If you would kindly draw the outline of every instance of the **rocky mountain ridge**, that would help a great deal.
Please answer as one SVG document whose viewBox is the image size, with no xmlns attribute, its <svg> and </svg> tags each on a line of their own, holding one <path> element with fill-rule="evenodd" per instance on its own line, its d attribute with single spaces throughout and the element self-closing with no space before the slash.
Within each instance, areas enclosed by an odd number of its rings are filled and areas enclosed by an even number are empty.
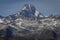
<svg viewBox="0 0 60 40">
<path fill-rule="evenodd" d="M 38 39 L 42 39 L 43 40 L 43 37 L 44 39 L 49 40 L 49 39 L 55 40 L 56 39 L 56 40 L 59 40 L 59 38 L 60 36 L 59 36 L 60 35 L 60 30 L 59 29 L 60 29 L 60 19 L 59 18 L 60 18 L 60 16 L 57 17 L 57 16 L 47 16 L 46 18 L 44 15 L 41 14 L 39 11 L 36 11 L 36 8 L 33 5 L 30 5 L 30 4 L 28 5 L 28 4 L 25 4 L 21 12 L 18 12 L 16 14 L 13 14 L 13 15 L 9 15 L 10 16 L 4 17 L 4 18 L 0 18 L 0 30 L 3 30 L 6 31 L 7 28 L 9 28 L 10 30 L 12 30 L 12 34 L 13 36 L 20 36 L 20 37 L 24 37 L 27 38 L 28 37 L 28 38 L 31 38 L 32 37 L 33 38 L 33 37 L 36 38 L 38 40 Z M 57 35 L 57 39 L 55 37 Z M 5 32 L 6 35 L 6 32 Z M 55 34 L 57 34 L 55 35 Z M 54 35 L 55 35 L 55 36 Z"/>
</svg>

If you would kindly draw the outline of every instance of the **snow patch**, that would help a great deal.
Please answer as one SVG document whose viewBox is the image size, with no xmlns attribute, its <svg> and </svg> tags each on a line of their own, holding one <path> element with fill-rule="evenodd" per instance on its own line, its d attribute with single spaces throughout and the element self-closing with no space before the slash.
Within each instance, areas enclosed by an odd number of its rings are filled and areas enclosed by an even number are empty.
<svg viewBox="0 0 60 40">
<path fill-rule="evenodd" d="M 25 10 L 27 8 L 25 7 L 22 9 Z"/>
<path fill-rule="evenodd" d="M 35 16 L 38 16 L 39 15 L 39 11 L 36 10 L 35 12 Z"/>
<path fill-rule="evenodd" d="M 0 23 L 3 23 L 4 22 L 1 18 L 0 21 Z"/>
<path fill-rule="evenodd" d="M 21 26 L 22 22 L 20 22 L 15 24 L 19 25 L 17 26 Z"/>
<path fill-rule="evenodd" d="M 44 17 L 41 15 L 39 15 L 39 17 Z"/>
</svg>

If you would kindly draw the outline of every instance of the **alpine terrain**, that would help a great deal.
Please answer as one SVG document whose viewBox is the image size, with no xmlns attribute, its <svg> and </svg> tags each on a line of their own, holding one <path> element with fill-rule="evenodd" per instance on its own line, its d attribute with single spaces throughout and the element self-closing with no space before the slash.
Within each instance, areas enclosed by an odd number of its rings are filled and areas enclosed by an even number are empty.
<svg viewBox="0 0 60 40">
<path fill-rule="evenodd" d="M 35 6 L 31 4 L 25 4 L 21 11 L 20 11 L 15 14 L 7 16 L 6 17 L 0 16 L 0 37 L 6 37 L 4 36 L 8 35 L 8 37 L 11 36 L 12 33 L 12 39 L 11 40 L 60 40 L 60 15 L 55 15 L 45 16 L 36 9 L 38 8 L 35 8 Z M 14 39 L 14 38 L 15 38 L 16 39 Z"/>
</svg>

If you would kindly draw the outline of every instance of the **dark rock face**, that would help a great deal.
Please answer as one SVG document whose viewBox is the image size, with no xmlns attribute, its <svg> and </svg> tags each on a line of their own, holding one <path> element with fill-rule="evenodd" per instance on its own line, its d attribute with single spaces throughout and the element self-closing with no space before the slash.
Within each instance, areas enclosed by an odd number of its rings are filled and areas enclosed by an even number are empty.
<svg viewBox="0 0 60 40">
<path fill-rule="evenodd" d="M 43 31 L 34 31 L 36 32 L 32 31 L 32 32 L 28 30 L 19 29 L 21 30 L 19 31 L 18 31 L 10 27 L 8 27 L 6 31 L 5 29 L 5 33 L 7 33 L 7 35 L 5 35 L 6 40 L 7 39 L 14 40 L 57 40 L 57 35 L 56 31 L 51 30 L 47 29 L 43 29 Z M 11 34 L 15 31 L 19 32 L 17 33 L 19 34 L 15 36 Z M 1 34 L 3 32 L 1 31 L 0 31 Z M 22 37 L 21 35 L 22 33 Z M 19 35 L 21 36 L 18 36 Z M 5 39 L 4 38 L 4 40 L 5 40 Z"/>
<path fill-rule="evenodd" d="M 11 37 L 12 35 L 12 28 L 10 27 L 9 26 L 6 30 L 6 37 Z"/>
<path fill-rule="evenodd" d="M 30 4 L 26 4 L 23 6 L 27 8 L 23 10 L 25 10 L 25 11 L 29 12 L 28 15 L 29 13 L 34 15 L 35 11 L 36 10 L 34 6 Z"/>
<path fill-rule="evenodd" d="M 34 40 L 32 39 L 37 40 L 56 40 L 57 36 L 57 34 L 52 30 L 44 30 L 44 31 L 40 33 L 42 34 L 36 33 L 34 33 L 31 37 L 27 37 L 27 39 L 29 39 Z M 29 34 L 29 36 L 30 36 L 30 35 Z"/>
<path fill-rule="evenodd" d="M 26 35 L 24 36 L 20 36 L 20 40 L 57 40 L 57 33 L 56 35 L 55 31 L 51 30 L 46 30 L 42 31 L 40 32 L 42 33 L 36 32 L 31 33 L 33 32 L 26 32 L 27 31 L 21 33 L 24 35 L 26 33 Z M 19 37 L 16 38 L 19 39 Z"/>
<path fill-rule="evenodd" d="M 48 17 L 53 18 L 57 19 L 55 20 L 60 20 L 60 15 L 51 15 Z"/>
<path fill-rule="evenodd" d="M 55 31 L 51 30 L 44 30 L 41 34 L 40 39 L 47 40 L 56 40 L 57 37 L 57 33 Z"/>
<path fill-rule="evenodd" d="M 21 15 L 25 17 L 31 18 L 35 17 L 35 10 L 36 10 L 34 6 L 30 4 L 28 4 L 30 5 L 26 4 L 25 3 L 24 8 L 26 8 L 21 11 Z"/>
<path fill-rule="evenodd" d="M 0 18 L 5 18 L 2 16 L 0 16 Z"/>
<path fill-rule="evenodd" d="M 9 19 L 15 20 L 16 18 L 15 13 L 14 15 L 10 15 L 4 18 Z"/>
</svg>

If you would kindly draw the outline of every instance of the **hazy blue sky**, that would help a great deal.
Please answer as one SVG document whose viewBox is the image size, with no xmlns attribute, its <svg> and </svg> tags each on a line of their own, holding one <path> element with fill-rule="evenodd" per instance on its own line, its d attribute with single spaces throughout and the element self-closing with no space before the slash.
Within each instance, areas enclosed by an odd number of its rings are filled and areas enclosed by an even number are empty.
<svg viewBox="0 0 60 40">
<path fill-rule="evenodd" d="M 60 0 L 0 0 L 0 15 L 5 16 L 9 15 L 14 14 L 18 11 L 19 11 L 23 8 L 24 4 L 27 4 L 25 3 L 29 4 L 33 4 L 37 9 L 38 10 L 43 14 L 45 15 L 54 14 L 60 14 Z"/>
</svg>

